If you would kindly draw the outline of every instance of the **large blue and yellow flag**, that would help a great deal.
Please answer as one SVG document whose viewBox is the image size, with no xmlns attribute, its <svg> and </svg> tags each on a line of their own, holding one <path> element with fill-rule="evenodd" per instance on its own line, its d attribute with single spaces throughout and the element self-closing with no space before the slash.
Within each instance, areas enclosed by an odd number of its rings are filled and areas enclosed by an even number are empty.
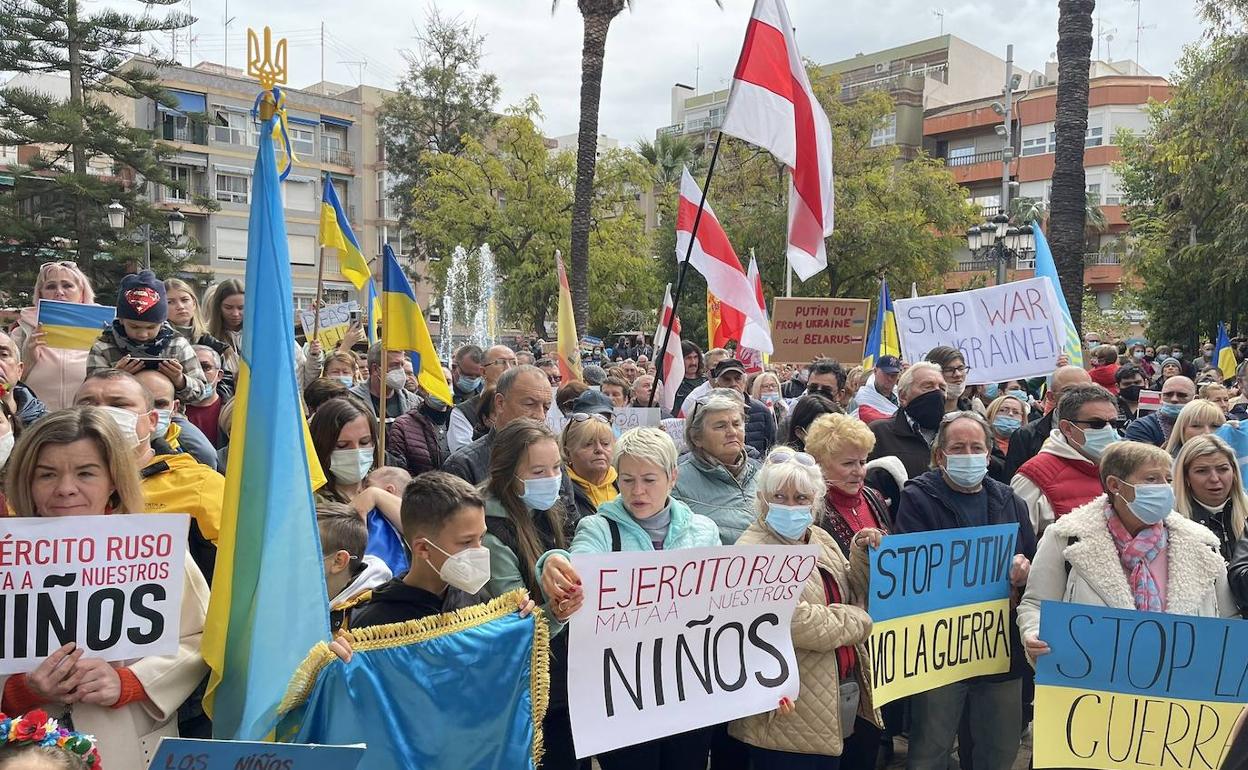
<svg viewBox="0 0 1248 770">
<path fill-rule="evenodd" d="M 368 314 L 367 327 L 368 342 L 370 346 L 378 341 L 377 333 L 378 325 L 381 319 L 381 302 L 371 277 L 367 284 L 367 310 Z"/>
<path fill-rule="evenodd" d="M 899 336 L 890 293 L 886 279 L 882 279 L 877 306 L 875 322 L 867 340 L 865 357 L 862 364 L 864 370 L 869 371 L 874 368 L 875 362 L 884 355 L 901 356 Z"/>
<path fill-rule="evenodd" d="M 388 351 L 403 350 L 411 352 L 416 377 L 424 391 L 448 404 L 454 402 L 421 310 L 409 281 L 403 272 L 390 246 L 386 244 L 383 249 L 382 326 L 383 348 Z"/>
<path fill-rule="evenodd" d="M 1071 366 L 1083 367 L 1083 350 L 1081 338 L 1078 330 L 1075 326 L 1061 285 L 1052 253 L 1038 221 L 1032 223 L 1035 242 L 1035 277 L 1047 277 L 1052 284 L 1062 315 L 1063 326 L 1066 333 L 1063 348 Z"/>
<path fill-rule="evenodd" d="M 363 289 L 365 282 L 370 281 L 370 270 L 337 195 L 328 173 L 324 177 L 319 236 L 320 246 L 337 249 L 339 264 L 339 271 L 358 289 Z"/>
<path fill-rule="evenodd" d="M 291 678 L 311 646 L 330 638 L 327 600 L 300 395 L 294 367 L 293 310 L 288 244 L 271 137 L 273 119 L 264 121 L 253 177 L 246 279 L 247 294 L 253 298 L 245 311 L 215 577 L 201 648 L 211 671 L 204 707 L 213 720 L 214 737 L 238 740 L 262 740 L 272 733 L 277 721 L 277 709 Z"/>
<path fill-rule="evenodd" d="M 535 768 L 542 753 L 541 723 L 547 707 L 549 684 L 549 628 L 540 611 L 522 619 L 516 611 L 519 592 L 511 592 L 482 605 L 402 623 L 354 629 L 349 632 L 354 653 L 350 662 L 344 664 L 323 643 L 316 646 L 301 666 L 282 705 L 283 719 L 277 736 L 283 741 L 328 745 L 365 743 L 367 747 L 360 767 L 372 770 L 407 770 L 411 768 L 501 768 L 519 770 Z"/>
<path fill-rule="evenodd" d="M 1224 380 L 1235 377 L 1238 365 L 1224 323 L 1219 321 L 1218 328 L 1218 335 L 1215 352 L 1211 364 L 1219 369 Z"/>
<path fill-rule="evenodd" d="M 44 342 L 49 348 L 90 350 L 99 337 L 102 331 L 111 325 L 116 315 L 115 307 L 43 299 L 38 301 L 38 324 L 44 335 Z"/>
</svg>

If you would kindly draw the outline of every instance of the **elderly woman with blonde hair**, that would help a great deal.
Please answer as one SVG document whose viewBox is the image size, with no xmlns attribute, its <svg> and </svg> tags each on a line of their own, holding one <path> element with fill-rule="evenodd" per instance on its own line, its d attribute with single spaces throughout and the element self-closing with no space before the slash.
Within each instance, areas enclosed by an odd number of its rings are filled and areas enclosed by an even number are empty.
<svg viewBox="0 0 1248 770">
<path fill-rule="evenodd" d="M 807 432 L 806 449 L 819 464 L 826 486 L 823 504 L 826 512 L 819 523 L 834 539 L 845 555 L 851 552 L 851 542 L 858 532 L 866 530 L 880 530 L 886 533 L 891 529 L 891 517 L 887 503 L 879 492 L 865 485 L 867 458 L 875 445 L 875 435 L 862 421 L 844 414 L 825 414 L 816 419 Z"/>
<path fill-rule="evenodd" d="M 854 535 L 848 560 L 834 539 L 819 525 L 823 512 L 824 476 L 813 456 L 787 448 L 776 448 L 768 455 L 758 476 L 757 500 L 758 515 L 738 540 L 737 545 L 812 545 L 818 547 L 817 564 L 803 587 L 790 625 L 801 685 L 797 701 L 782 700 L 775 713 L 765 713 L 733 721 L 728 733 L 747 745 L 754 770 L 781 768 L 872 767 L 879 742 L 879 718 L 871 699 L 870 659 L 865 645 L 871 629 L 871 618 L 864 609 L 868 579 L 867 548 L 879 544 L 882 533 L 877 529 L 862 529 Z"/>
</svg>

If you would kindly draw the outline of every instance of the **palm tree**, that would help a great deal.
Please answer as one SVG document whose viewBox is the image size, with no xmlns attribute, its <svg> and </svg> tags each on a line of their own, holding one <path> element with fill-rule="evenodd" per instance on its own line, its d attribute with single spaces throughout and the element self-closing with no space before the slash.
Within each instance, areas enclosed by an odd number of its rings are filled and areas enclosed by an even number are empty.
<svg viewBox="0 0 1248 770">
<path fill-rule="evenodd" d="M 1010 200 L 1009 215 L 1011 223 L 1022 225 L 1044 220 L 1049 217 L 1050 207 L 1043 199 L 1023 196 Z M 1099 235 L 1108 228 L 1108 223 L 1101 205 L 1099 193 L 1088 191 L 1085 196 L 1085 235 Z"/>
<path fill-rule="evenodd" d="M 585 334 L 589 316 L 589 238 L 591 222 L 591 207 L 597 155 L 598 120 L 606 40 L 611 22 L 632 0 L 578 0 L 577 4 L 583 19 L 583 38 L 581 80 L 580 116 L 578 132 L 577 165 L 571 228 L 571 274 L 569 279 L 578 334 Z M 552 0 L 552 14 L 559 1 Z M 722 7 L 721 0 L 715 1 Z"/>
<path fill-rule="evenodd" d="M 1082 311 L 1084 252 L 1088 202 L 1084 161 L 1088 108 L 1088 86 L 1095 0 L 1059 0 L 1058 44 L 1057 49 L 1059 72 L 1056 99 L 1055 133 L 1056 137 L 1055 165 L 1052 180 L 1050 228 L 1048 236 L 1063 289 L 1076 328 L 1080 327 Z"/>
<path fill-rule="evenodd" d="M 654 143 L 642 138 L 637 142 L 637 152 L 654 167 L 655 183 L 660 186 L 679 183 L 682 171 L 686 166 L 692 168 L 697 161 L 700 152 L 688 136 L 665 134 L 657 137 Z"/>
</svg>

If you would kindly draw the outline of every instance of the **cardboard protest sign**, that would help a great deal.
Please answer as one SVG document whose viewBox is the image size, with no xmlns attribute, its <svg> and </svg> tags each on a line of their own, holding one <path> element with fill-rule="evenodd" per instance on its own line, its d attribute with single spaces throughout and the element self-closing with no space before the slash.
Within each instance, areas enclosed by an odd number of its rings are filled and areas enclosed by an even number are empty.
<svg viewBox="0 0 1248 770">
<path fill-rule="evenodd" d="M 960 350 L 969 369 L 967 384 L 984 384 L 1053 373 L 1065 339 L 1063 323 L 1051 282 L 1042 277 L 968 291 L 893 300 L 904 360 L 921 361 L 932 348 L 946 344 Z"/>
<path fill-rule="evenodd" d="M 116 314 L 116 307 L 41 299 L 38 303 L 38 323 L 48 347 L 62 349 L 90 350 L 99 337 L 101 332 L 112 324 Z"/>
<path fill-rule="evenodd" d="M 1201 618 L 1043 601 L 1039 636 L 1052 650 L 1036 659 L 1035 768 L 1114 768 L 1124 770 L 1151 768 L 1219 768 L 1230 741 L 1232 728 L 1248 700 L 1248 625 L 1239 619 Z"/>
<path fill-rule="evenodd" d="M 360 308 L 355 300 L 349 302 L 326 305 L 319 310 L 320 322 L 318 338 L 324 348 L 328 350 L 336 345 L 344 337 L 350 322 L 352 312 L 359 312 Z M 306 336 L 310 338 L 315 327 L 316 313 L 310 309 L 306 310 L 300 309 L 298 313 L 301 326 Z"/>
<path fill-rule="evenodd" d="M 1010 663 L 1009 573 L 1014 556 L 1018 525 L 1011 524 L 932 531 L 884 537 L 879 548 L 871 550 L 868 610 L 873 620 L 873 631 L 868 643 L 873 667 L 873 695 L 876 706 L 972 677 L 1008 671 Z"/>
<path fill-rule="evenodd" d="M 339 746 L 199 739 L 163 737 L 157 747 L 147 770 L 311 770 L 353 770 L 359 765 L 365 750 L 365 745 Z"/>
<path fill-rule="evenodd" d="M 47 656 L 68 642 L 75 641 L 87 657 L 113 661 L 169 654 L 177 651 L 189 515 L 183 514 L 140 514 L 132 515 L 0 518 L 0 675 L 33 671 Z"/>
<path fill-rule="evenodd" d="M 673 441 L 679 454 L 685 453 L 688 449 L 685 439 L 685 418 L 663 418 L 660 423 L 660 427 Z"/>
<path fill-rule="evenodd" d="M 617 437 L 633 428 L 640 427 L 659 427 L 661 422 L 661 410 L 657 407 L 625 407 L 614 409 L 614 420 L 612 426 Z"/>
<path fill-rule="evenodd" d="M 582 757 L 774 709 L 782 697 L 796 698 L 800 688 L 790 633 L 791 618 L 805 581 L 816 568 L 817 549 L 812 546 L 741 546 L 658 551 L 577 554 L 573 558 L 586 596 L 584 607 L 571 618 L 569 644 L 569 703 L 576 754 Z"/>
<path fill-rule="evenodd" d="M 866 299 L 790 298 L 777 297 L 774 301 L 772 320 L 772 338 L 774 350 L 770 357 L 770 363 L 808 363 L 817 357 L 830 357 L 840 361 L 861 361 L 864 352 L 870 301 Z"/>
</svg>

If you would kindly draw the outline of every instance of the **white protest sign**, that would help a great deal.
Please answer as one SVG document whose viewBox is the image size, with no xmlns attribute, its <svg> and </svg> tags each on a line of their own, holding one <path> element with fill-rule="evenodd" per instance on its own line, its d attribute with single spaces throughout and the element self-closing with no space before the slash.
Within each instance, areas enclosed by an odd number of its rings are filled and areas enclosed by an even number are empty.
<svg viewBox="0 0 1248 770">
<path fill-rule="evenodd" d="M 816 567 L 816 546 L 739 546 L 725 547 L 574 555 L 573 563 L 581 578 L 586 603 L 571 619 L 568 663 L 569 703 L 576 754 L 583 757 L 775 709 L 781 697 L 796 698 L 799 692 L 798 672 L 790 634 L 791 618 L 804 584 Z"/>
<path fill-rule="evenodd" d="M 660 421 L 660 427 L 673 441 L 679 454 L 685 453 L 688 449 L 685 439 L 685 418 L 665 418 Z"/>
<path fill-rule="evenodd" d="M 120 514 L 50 518 L 28 517 L 0 518 L 0 657 L 0 675 L 33 671 L 51 653 L 71 640 L 84 650 L 84 657 L 115 661 L 170 654 L 178 650 L 184 567 L 189 521 L 187 514 Z"/>
<path fill-rule="evenodd" d="M 659 427 L 661 423 L 661 410 L 657 407 L 622 407 L 614 409 L 614 418 L 612 426 L 617 437 L 630 430 L 637 427 Z"/>
<path fill-rule="evenodd" d="M 968 368 L 967 384 L 984 384 L 1053 373 L 1066 335 L 1051 283 L 1047 278 L 1035 278 L 981 289 L 915 298 L 893 300 L 904 360 L 912 362 L 921 361 L 932 348 L 946 344 L 960 350 Z"/>
</svg>

